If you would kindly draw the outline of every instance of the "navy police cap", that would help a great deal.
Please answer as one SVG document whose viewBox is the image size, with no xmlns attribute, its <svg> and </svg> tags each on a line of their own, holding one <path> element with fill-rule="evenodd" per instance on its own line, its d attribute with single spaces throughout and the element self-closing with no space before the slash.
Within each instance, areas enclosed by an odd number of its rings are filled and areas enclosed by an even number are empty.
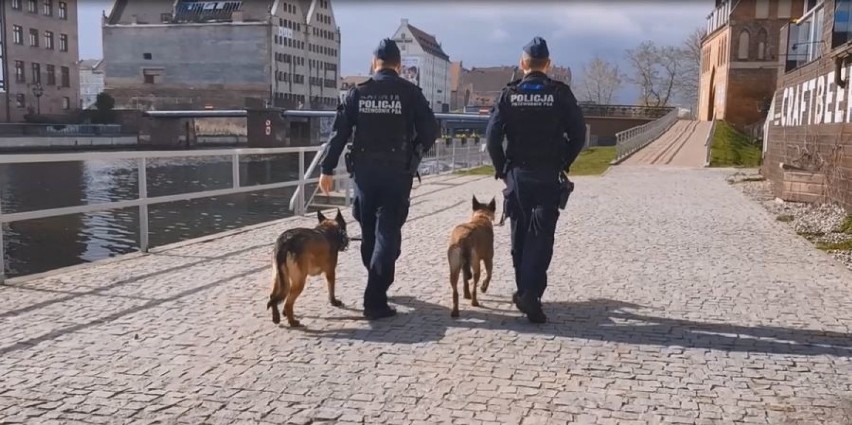
<svg viewBox="0 0 852 425">
<path fill-rule="evenodd" d="M 546 41 L 542 37 L 536 36 L 532 41 L 525 45 L 523 49 L 526 54 L 530 57 L 536 59 L 545 59 L 549 57 L 549 52 Z"/>
<path fill-rule="evenodd" d="M 401 56 L 400 51 L 397 45 L 393 40 L 389 38 L 385 38 L 380 42 L 378 46 L 374 52 L 375 57 L 381 60 L 400 60 Z"/>
</svg>

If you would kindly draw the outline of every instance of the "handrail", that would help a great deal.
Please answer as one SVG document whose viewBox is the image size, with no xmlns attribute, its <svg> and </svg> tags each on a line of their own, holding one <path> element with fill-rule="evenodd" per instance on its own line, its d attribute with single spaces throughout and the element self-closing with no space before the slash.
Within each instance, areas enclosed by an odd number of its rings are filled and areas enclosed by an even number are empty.
<svg viewBox="0 0 852 425">
<path fill-rule="evenodd" d="M 709 133 L 705 142 L 706 154 L 704 167 L 709 167 L 711 160 L 711 154 L 712 142 L 715 134 L 717 123 L 717 119 L 712 119 L 712 124 Z"/>
<path fill-rule="evenodd" d="M 617 143 L 616 146 L 617 154 L 616 159 L 611 162 L 612 166 L 618 164 L 626 159 L 631 155 L 657 139 L 677 122 L 679 113 L 679 108 L 674 108 L 664 116 L 654 121 L 620 132 L 616 134 Z"/>
<path fill-rule="evenodd" d="M 296 208 L 297 202 L 304 192 L 303 187 L 299 186 L 291 197 L 289 204 L 289 209 L 299 215 L 303 215 L 307 204 L 303 202 L 299 203 L 299 209 Z M 303 179 L 307 180 L 313 173 L 319 164 L 322 153 L 328 143 L 324 143 L 319 146 L 319 150 L 315 154 L 307 169 L 303 174 Z M 299 172 L 302 173 L 302 169 L 300 168 Z"/>
</svg>

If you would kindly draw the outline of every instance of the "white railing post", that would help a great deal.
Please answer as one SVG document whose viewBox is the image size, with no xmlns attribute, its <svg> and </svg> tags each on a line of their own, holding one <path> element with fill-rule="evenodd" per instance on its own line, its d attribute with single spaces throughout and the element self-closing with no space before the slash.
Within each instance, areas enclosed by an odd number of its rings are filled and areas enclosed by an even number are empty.
<svg viewBox="0 0 852 425">
<path fill-rule="evenodd" d="M 137 162 L 138 188 L 139 198 L 142 203 L 139 207 L 140 235 L 140 252 L 148 252 L 149 244 L 149 217 L 147 199 L 147 165 L 146 158 L 139 158 Z"/>
<path fill-rule="evenodd" d="M 5 255 L 3 233 L 3 226 L 4 224 L 2 218 L 2 195 L 0 195 L 0 284 L 3 284 L 5 280 Z"/>
<path fill-rule="evenodd" d="M 232 185 L 234 189 L 238 189 L 240 186 L 240 168 L 239 153 L 232 154 Z"/>
<path fill-rule="evenodd" d="M 298 192 L 299 190 L 297 209 L 296 211 L 297 215 L 303 215 L 306 213 L 305 196 L 305 177 L 304 173 L 305 159 L 305 151 L 300 149 L 299 153 L 299 157 L 298 161 L 299 165 L 299 180 L 297 188 Z"/>
</svg>

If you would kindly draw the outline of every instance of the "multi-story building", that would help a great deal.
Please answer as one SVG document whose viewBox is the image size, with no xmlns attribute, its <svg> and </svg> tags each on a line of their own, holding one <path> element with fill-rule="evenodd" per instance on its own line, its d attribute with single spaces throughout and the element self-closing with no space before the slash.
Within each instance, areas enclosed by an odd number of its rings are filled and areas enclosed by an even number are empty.
<svg viewBox="0 0 852 425">
<path fill-rule="evenodd" d="M 103 60 L 97 59 L 80 60 L 78 66 L 80 78 L 80 108 L 83 109 L 94 107 L 98 96 L 104 89 L 104 83 Z"/>
<path fill-rule="evenodd" d="M 762 121 L 776 86 L 779 51 L 778 35 L 782 26 L 802 15 L 805 0 L 715 0 L 716 7 L 707 18 L 707 33 L 702 41 L 699 86 L 699 119 L 704 120 L 724 120 L 743 130 Z M 801 49 L 814 48 L 802 45 Z"/>
<path fill-rule="evenodd" d="M 0 120 L 8 122 L 20 122 L 28 115 L 62 116 L 79 106 L 79 76 L 77 68 L 78 54 L 77 0 L 7 0 L 0 3 L 0 82 Z"/>
<path fill-rule="evenodd" d="M 400 48 L 402 59 L 402 76 L 420 87 L 435 112 L 449 112 L 451 99 L 450 86 L 450 63 L 449 56 L 445 53 L 435 37 L 409 24 L 408 19 L 402 19 L 400 26 L 392 37 Z"/>
<path fill-rule="evenodd" d="M 784 53 L 777 58 L 777 86 L 769 110 L 764 136 L 762 173 L 771 181 L 774 195 L 788 201 L 839 203 L 852 213 L 852 0 L 807 0 L 803 6 L 801 18 L 783 27 L 780 33 L 780 51 Z"/>
<path fill-rule="evenodd" d="M 466 69 L 459 63 L 457 69 L 452 69 L 452 74 L 459 73 L 457 78 L 454 74 L 452 79 L 455 85 L 450 90 L 455 93 L 453 103 L 459 109 L 466 107 L 475 107 L 490 108 L 496 101 L 502 91 L 511 80 L 521 78 L 522 73 L 513 66 L 477 67 Z M 553 65 L 548 71 L 548 76 L 553 79 L 570 85 L 572 77 L 570 68 Z"/>
<path fill-rule="evenodd" d="M 110 15 L 104 17 L 103 36 L 105 67 L 105 90 L 116 99 L 116 106 L 143 109 L 219 109 L 242 108 L 252 105 L 272 105 L 289 108 L 332 109 L 337 105 L 340 61 L 340 31 L 336 24 L 330 0 L 253 0 L 249 1 L 159 0 L 116 0 Z"/>
</svg>

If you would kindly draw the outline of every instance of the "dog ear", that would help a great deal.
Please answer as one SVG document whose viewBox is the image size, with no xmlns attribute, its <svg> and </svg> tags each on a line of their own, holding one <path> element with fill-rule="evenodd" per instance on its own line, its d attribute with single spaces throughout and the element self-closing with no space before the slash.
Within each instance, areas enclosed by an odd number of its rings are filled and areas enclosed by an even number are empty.
<svg viewBox="0 0 852 425">
<path fill-rule="evenodd" d="M 495 212 L 496 212 L 496 199 L 494 196 L 487 206 L 490 211 Z"/>
<path fill-rule="evenodd" d="M 481 205 L 478 201 L 475 195 L 473 195 L 472 200 L 472 208 L 475 212 L 476 211 L 479 209 L 480 209 Z"/>
<path fill-rule="evenodd" d="M 317 217 L 319 222 L 321 223 L 327 219 L 322 213 L 322 212 L 318 210 L 317 213 Z"/>
<path fill-rule="evenodd" d="M 337 208 L 337 213 L 335 219 L 336 222 L 341 226 L 345 226 L 345 220 L 339 208 Z"/>
</svg>

